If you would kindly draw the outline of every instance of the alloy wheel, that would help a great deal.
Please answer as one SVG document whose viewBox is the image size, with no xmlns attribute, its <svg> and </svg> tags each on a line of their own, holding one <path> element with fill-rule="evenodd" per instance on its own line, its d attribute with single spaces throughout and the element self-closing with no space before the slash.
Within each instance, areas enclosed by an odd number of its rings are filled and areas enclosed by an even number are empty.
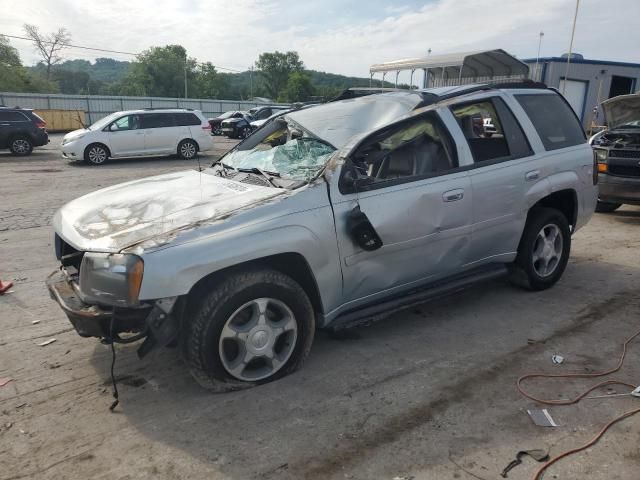
<svg viewBox="0 0 640 480">
<path fill-rule="evenodd" d="M 194 157 L 196 153 L 196 149 L 195 145 L 191 142 L 186 142 L 181 145 L 180 152 L 181 156 L 186 159 L 189 159 Z"/>
<path fill-rule="evenodd" d="M 563 248 L 563 236 L 558 226 L 554 224 L 546 224 L 539 232 L 534 242 L 532 258 L 534 271 L 541 277 L 547 277 L 554 273 L 562 258 Z"/>
<path fill-rule="evenodd" d="M 12 150 L 17 154 L 24 154 L 28 152 L 29 152 L 30 146 L 29 142 L 27 140 L 23 139 L 17 139 L 12 142 Z"/>
<path fill-rule="evenodd" d="M 292 311 L 284 302 L 271 298 L 258 298 L 245 303 L 232 314 L 223 327 L 219 341 L 219 353 L 220 359 L 226 371 L 237 379 L 245 381 L 257 381 L 272 376 L 282 368 L 289 359 L 295 347 L 298 334 L 298 324 Z"/>
<path fill-rule="evenodd" d="M 102 147 L 98 146 L 94 146 L 89 149 L 88 156 L 90 162 L 96 164 L 100 164 L 104 163 L 107 159 L 107 154 L 106 150 Z"/>
</svg>

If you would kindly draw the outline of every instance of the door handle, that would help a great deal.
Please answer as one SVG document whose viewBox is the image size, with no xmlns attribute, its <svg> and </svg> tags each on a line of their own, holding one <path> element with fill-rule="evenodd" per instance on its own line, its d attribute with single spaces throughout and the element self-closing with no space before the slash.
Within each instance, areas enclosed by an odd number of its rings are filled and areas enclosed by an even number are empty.
<svg viewBox="0 0 640 480">
<path fill-rule="evenodd" d="M 531 181 L 539 179 L 540 175 L 540 171 L 539 170 L 535 170 L 526 173 L 525 178 L 527 181 Z"/>
<path fill-rule="evenodd" d="M 444 202 L 450 202 L 457 201 L 462 199 L 464 195 L 464 190 L 462 189 L 454 189 L 456 190 L 451 190 L 443 193 L 442 197 Z"/>
</svg>

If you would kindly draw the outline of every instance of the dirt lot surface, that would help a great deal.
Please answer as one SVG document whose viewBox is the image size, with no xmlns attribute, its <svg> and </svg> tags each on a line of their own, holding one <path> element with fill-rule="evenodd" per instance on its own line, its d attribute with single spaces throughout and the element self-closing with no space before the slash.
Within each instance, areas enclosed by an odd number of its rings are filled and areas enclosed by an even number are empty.
<svg viewBox="0 0 640 480">
<path fill-rule="evenodd" d="M 484 284 L 443 300 L 400 313 L 374 325 L 354 329 L 337 339 L 319 332 L 307 364 L 300 372 L 274 383 L 232 394 L 211 394 L 196 386 L 174 348 L 156 351 L 140 362 L 134 345 L 117 347 L 121 405 L 111 414 L 110 349 L 91 339 L 80 338 L 46 292 L 43 278 L 56 267 L 50 218 L 55 210 L 69 200 L 96 189 L 139 177 L 195 167 L 195 163 L 166 159 L 119 161 L 98 168 L 63 161 L 56 152 L 57 136 L 49 146 L 22 160 L 0 152 L 0 278 L 16 282 L 12 292 L 0 297 L 0 377 L 14 379 L 0 388 L 0 480 L 21 479 L 304 479 L 494 479 L 519 450 L 549 449 L 552 456 L 587 442 L 604 424 L 625 411 L 640 407 L 640 400 L 629 396 L 584 400 L 577 405 L 548 407 L 558 428 L 535 427 L 525 410 L 541 407 L 521 397 L 514 388 L 517 377 L 528 372 L 594 372 L 616 365 L 623 340 L 640 329 L 640 208 L 626 207 L 611 215 L 596 215 L 589 225 L 575 235 L 571 260 L 564 277 L 554 289 L 538 293 L 523 292 L 500 280 Z M 640 469 L 640 419 L 639 415 L 614 426 L 597 445 L 550 468 L 545 478 L 638 480 Z M 568 398 L 582 391 L 595 380 L 531 381 L 530 390 L 547 398 Z M 632 344 L 623 369 L 613 377 L 640 385 L 640 338 Z M 508 475 L 511 480 L 531 479 L 539 465 L 528 457 Z M 566 357 L 560 366 L 551 363 L 553 353 Z M 221 152 L 233 143 L 217 139 Z M 38 344 L 53 337 L 56 341 L 44 347 Z M 201 160 L 210 164 L 215 154 Z"/>
</svg>

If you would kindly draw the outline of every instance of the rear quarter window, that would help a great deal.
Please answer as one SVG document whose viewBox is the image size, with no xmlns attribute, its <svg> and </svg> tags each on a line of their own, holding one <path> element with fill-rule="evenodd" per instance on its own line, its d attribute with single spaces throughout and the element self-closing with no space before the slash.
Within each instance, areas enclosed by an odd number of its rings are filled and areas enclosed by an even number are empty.
<svg viewBox="0 0 640 480">
<path fill-rule="evenodd" d="M 187 126 L 200 125 L 201 123 L 200 119 L 196 115 L 192 113 L 175 113 L 175 124 L 178 126 Z"/>
<path fill-rule="evenodd" d="M 581 144 L 586 142 L 586 137 L 581 125 L 575 114 L 567 102 L 558 94 L 518 94 L 514 96 L 525 111 L 532 122 L 544 146 L 547 151 L 559 149 Z"/>
</svg>

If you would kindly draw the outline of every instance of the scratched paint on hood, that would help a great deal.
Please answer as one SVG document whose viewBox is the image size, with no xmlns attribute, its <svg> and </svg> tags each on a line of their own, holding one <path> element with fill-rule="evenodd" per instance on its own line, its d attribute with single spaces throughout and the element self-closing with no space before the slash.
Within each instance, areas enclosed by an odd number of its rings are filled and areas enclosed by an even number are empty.
<svg viewBox="0 0 640 480">
<path fill-rule="evenodd" d="M 222 178 L 209 171 L 202 172 L 188 171 L 166 174 L 125 183 L 102 189 L 71 201 L 56 212 L 53 220 L 56 231 L 69 243 L 79 250 L 116 252 L 135 244 L 185 228 L 202 221 L 214 221 L 240 209 L 245 209 L 285 193 L 283 189 L 279 189 L 245 184 Z"/>
</svg>

